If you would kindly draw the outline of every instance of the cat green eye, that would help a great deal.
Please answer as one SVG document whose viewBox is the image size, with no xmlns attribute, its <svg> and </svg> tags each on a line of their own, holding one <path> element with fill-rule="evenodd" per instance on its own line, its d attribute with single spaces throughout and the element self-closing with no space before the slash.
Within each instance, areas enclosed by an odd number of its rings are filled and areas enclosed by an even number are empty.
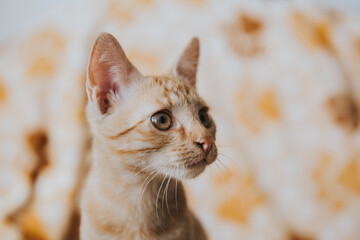
<svg viewBox="0 0 360 240">
<path fill-rule="evenodd" d="M 171 127 L 172 123 L 172 122 L 171 118 L 169 114 L 165 112 L 158 112 L 151 116 L 151 121 L 152 123 L 157 129 L 162 130 L 167 130 Z"/>
<path fill-rule="evenodd" d="M 199 111 L 199 118 L 201 122 L 206 128 L 210 127 L 211 123 L 211 119 L 207 111 L 207 109 L 203 109 Z"/>
</svg>

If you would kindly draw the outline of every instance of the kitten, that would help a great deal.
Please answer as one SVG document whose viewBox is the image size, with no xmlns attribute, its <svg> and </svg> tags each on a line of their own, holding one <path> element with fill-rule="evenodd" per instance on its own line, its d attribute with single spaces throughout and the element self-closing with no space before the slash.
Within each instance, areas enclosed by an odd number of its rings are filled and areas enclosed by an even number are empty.
<svg viewBox="0 0 360 240">
<path fill-rule="evenodd" d="M 199 96 L 195 88 L 199 51 L 199 42 L 197 38 L 192 39 L 175 66 L 173 73 L 166 76 L 142 76 L 127 58 L 118 41 L 111 34 L 103 33 L 98 37 L 93 46 L 88 69 L 88 79 L 86 85 L 89 102 L 87 108 L 87 114 L 94 137 L 93 146 L 93 163 L 83 193 L 81 204 L 81 213 L 82 217 L 80 230 L 81 240 L 94 239 L 164 239 L 199 240 L 206 239 L 206 235 L 200 223 L 188 208 L 181 179 L 194 178 L 204 171 L 205 167 L 217 158 L 217 148 L 214 142 L 215 138 L 216 126 L 209 114 L 207 105 Z"/>
</svg>

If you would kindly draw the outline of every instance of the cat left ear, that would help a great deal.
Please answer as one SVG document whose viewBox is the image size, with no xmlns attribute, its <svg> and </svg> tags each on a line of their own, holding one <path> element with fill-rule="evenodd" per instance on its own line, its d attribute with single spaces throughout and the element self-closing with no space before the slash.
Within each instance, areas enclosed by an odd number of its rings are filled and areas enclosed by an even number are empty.
<svg viewBox="0 0 360 240">
<path fill-rule="evenodd" d="M 88 77 L 86 85 L 87 94 L 90 101 L 96 104 L 102 114 L 108 113 L 114 103 L 121 98 L 122 94 L 129 85 L 137 79 L 140 79 L 142 75 L 139 72 L 128 59 L 116 38 L 108 33 L 102 33 L 96 40 L 93 46 L 88 69 Z"/>
<path fill-rule="evenodd" d="M 198 63 L 200 51 L 199 40 L 197 37 L 193 37 L 190 42 L 185 49 L 180 58 L 175 66 L 174 73 L 175 76 L 178 76 L 182 78 L 187 81 L 190 85 L 195 87 L 196 83 L 196 78 Z"/>
</svg>

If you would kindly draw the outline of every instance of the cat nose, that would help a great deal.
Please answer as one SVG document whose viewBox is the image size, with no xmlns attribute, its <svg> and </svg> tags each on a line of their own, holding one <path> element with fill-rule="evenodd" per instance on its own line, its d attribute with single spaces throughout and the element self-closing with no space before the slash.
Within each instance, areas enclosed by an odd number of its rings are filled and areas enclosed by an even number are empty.
<svg viewBox="0 0 360 240">
<path fill-rule="evenodd" d="M 207 156 L 211 148 L 214 141 L 213 137 L 204 137 L 202 138 L 201 138 L 195 141 L 194 143 L 201 148 L 204 152 L 206 156 Z"/>
</svg>

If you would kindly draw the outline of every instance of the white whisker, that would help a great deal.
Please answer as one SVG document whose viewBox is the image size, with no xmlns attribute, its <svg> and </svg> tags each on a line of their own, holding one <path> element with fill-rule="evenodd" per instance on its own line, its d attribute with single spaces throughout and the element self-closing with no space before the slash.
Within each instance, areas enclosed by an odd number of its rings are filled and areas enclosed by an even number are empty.
<svg viewBox="0 0 360 240">
<path fill-rule="evenodd" d="M 135 175 L 134 172 L 133 171 L 138 167 L 136 166 L 135 166 L 132 172 L 130 174 L 134 174 L 128 178 L 125 182 L 121 183 L 124 185 L 130 181 L 132 179 L 138 175 L 142 172 L 150 168 L 152 166 L 148 166 L 144 168 L 143 168 L 139 171 L 135 173 Z M 139 165 L 138 163 L 137 165 Z"/>
<path fill-rule="evenodd" d="M 158 211 L 158 200 L 161 189 L 164 182 L 166 178 L 166 177 L 165 175 L 161 183 L 161 184 L 157 193 L 156 202 L 155 201 L 156 207 L 156 213 L 159 224 L 161 225 L 159 216 Z"/>
<path fill-rule="evenodd" d="M 155 172 L 156 171 L 154 171 L 146 177 L 142 186 L 145 184 L 145 186 L 143 187 L 141 187 L 141 192 L 138 205 L 139 207 L 140 213 L 141 211 L 141 209 L 140 209 L 142 201 L 143 196 L 145 192 L 146 188 L 151 181 L 158 175 L 161 169 L 159 169 L 159 170 Z M 146 180 L 149 179 L 148 181 Z"/>
<path fill-rule="evenodd" d="M 165 190 L 166 192 L 166 204 L 168 213 L 170 216 L 171 218 L 171 214 L 169 209 L 168 198 L 168 193 L 169 185 L 171 178 L 169 177 Z"/>
</svg>

